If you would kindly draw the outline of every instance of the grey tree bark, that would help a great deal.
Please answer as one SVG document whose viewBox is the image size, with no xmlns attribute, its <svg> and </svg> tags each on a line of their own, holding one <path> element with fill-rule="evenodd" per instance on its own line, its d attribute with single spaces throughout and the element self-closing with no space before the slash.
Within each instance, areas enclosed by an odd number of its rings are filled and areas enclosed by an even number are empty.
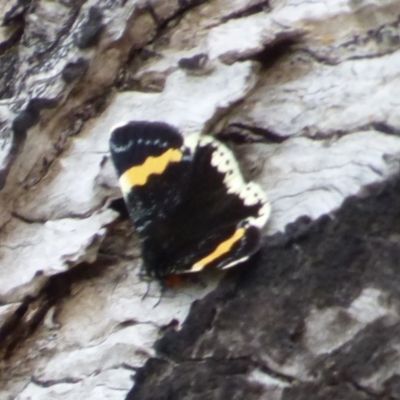
<svg viewBox="0 0 400 400">
<path fill-rule="evenodd" d="M 400 2 L 393 0 L 110 0 L 4 0 L 0 5 L 0 292 L 0 399 L 34 400 L 105 399 L 269 399 L 400 399 L 400 202 L 399 164 L 400 148 Z M 261 253 L 247 264 L 230 271 L 224 276 L 212 271 L 162 294 L 157 281 L 148 285 L 137 276 L 141 263 L 137 238 L 119 200 L 121 196 L 108 153 L 108 139 L 112 126 L 132 120 L 166 121 L 185 133 L 210 133 L 232 144 L 246 177 L 262 184 L 273 206 Z"/>
</svg>

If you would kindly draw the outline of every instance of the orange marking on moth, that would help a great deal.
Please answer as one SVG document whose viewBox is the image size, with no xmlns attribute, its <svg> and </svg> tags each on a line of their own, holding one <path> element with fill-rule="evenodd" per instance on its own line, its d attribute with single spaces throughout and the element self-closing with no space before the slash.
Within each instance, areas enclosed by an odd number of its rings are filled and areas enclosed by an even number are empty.
<svg viewBox="0 0 400 400">
<path fill-rule="evenodd" d="M 245 228 L 238 228 L 231 237 L 218 245 L 214 251 L 207 256 L 202 259 L 194 264 L 190 270 L 190 272 L 195 272 L 200 271 L 209 264 L 221 256 L 229 252 L 233 245 L 237 242 L 244 236 L 245 232 Z"/>
<path fill-rule="evenodd" d="M 178 287 L 182 285 L 184 281 L 184 279 L 183 275 L 174 274 L 168 276 L 163 279 L 163 282 L 166 287 L 173 288 Z"/>
<path fill-rule="evenodd" d="M 142 165 L 132 167 L 126 171 L 120 176 L 119 180 L 122 191 L 126 193 L 134 186 L 142 186 L 146 184 L 150 175 L 155 174 L 162 174 L 170 163 L 182 161 L 183 153 L 178 149 L 169 149 L 159 156 L 153 157 L 154 156 L 149 156 Z"/>
</svg>

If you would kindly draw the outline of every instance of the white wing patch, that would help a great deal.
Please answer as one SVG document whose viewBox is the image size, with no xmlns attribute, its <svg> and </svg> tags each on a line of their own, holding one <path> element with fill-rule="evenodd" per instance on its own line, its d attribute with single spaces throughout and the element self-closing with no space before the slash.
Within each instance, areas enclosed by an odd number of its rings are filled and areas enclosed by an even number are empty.
<svg viewBox="0 0 400 400">
<path fill-rule="evenodd" d="M 271 206 L 264 192 L 260 186 L 253 182 L 246 183 L 244 180 L 238 164 L 231 150 L 223 144 L 216 140 L 210 136 L 200 136 L 197 141 L 197 145 L 203 147 L 211 145 L 215 150 L 212 156 L 211 163 L 217 170 L 225 175 L 224 179 L 224 183 L 227 188 L 227 192 L 237 194 L 244 202 L 245 206 L 250 206 L 258 204 L 263 204 L 256 216 L 245 219 L 249 224 L 258 228 L 262 229 L 268 220 L 271 212 Z"/>
</svg>

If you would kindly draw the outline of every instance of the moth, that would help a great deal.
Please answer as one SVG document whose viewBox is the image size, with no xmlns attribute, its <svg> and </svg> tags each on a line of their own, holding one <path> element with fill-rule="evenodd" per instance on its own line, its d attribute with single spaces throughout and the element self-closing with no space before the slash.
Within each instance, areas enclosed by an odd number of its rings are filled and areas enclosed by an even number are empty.
<svg viewBox="0 0 400 400">
<path fill-rule="evenodd" d="M 193 135 L 183 137 L 175 127 L 162 122 L 133 121 L 112 130 L 110 141 L 110 150 L 121 188 L 129 213 L 140 239 L 145 274 L 160 280 L 172 275 L 199 272 L 206 268 L 228 269 L 247 260 L 260 249 L 261 231 L 269 218 L 271 207 L 261 187 L 253 182 L 245 182 L 233 153 L 227 147 L 211 136 Z"/>
</svg>

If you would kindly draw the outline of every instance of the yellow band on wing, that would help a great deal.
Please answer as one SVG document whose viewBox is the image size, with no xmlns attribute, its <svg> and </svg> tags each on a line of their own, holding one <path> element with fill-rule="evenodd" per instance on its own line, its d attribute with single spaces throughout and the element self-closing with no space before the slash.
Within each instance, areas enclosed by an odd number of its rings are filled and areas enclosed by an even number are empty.
<svg viewBox="0 0 400 400">
<path fill-rule="evenodd" d="M 245 233 L 245 228 L 238 228 L 235 232 L 230 238 L 218 245 L 216 249 L 211 253 L 207 256 L 194 264 L 190 270 L 190 272 L 196 272 L 201 270 L 213 261 L 219 257 L 229 252 L 233 245 L 243 237 Z"/>
<path fill-rule="evenodd" d="M 159 156 L 155 157 L 150 156 L 145 160 L 143 164 L 132 167 L 123 173 L 119 178 L 119 182 L 123 193 L 128 193 L 133 186 L 141 186 L 146 184 L 150 175 L 163 173 L 167 167 L 169 163 L 178 162 L 182 159 L 182 152 L 178 149 L 170 149 Z"/>
</svg>

